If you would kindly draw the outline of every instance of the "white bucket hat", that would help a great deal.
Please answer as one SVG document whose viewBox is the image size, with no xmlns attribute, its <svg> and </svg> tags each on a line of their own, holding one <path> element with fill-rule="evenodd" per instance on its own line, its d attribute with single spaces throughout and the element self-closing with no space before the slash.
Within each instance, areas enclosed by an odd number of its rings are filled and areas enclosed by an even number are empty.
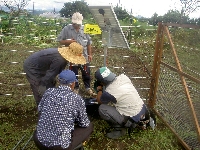
<svg viewBox="0 0 200 150">
<path fill-rule="evenodd" d="M 81 14 L 78 12 L 77 12 L 73 14 L 72 17 L 72 23 L 74 23 L 82 25 L 82 22 L 83 18 L 82 14 Z"/>
<path fill-rule="evenodd" d="M 83 55 L 83 46 L 82 46 L 78 43 L 74 42 L 70 44 L 69 47 L 66 47 L 58 48 L 58 50 L 62 57 L 66 59 L 68 61 L 72 63 L 79 64 L 86 64 L 86 60 L 84 56 Z"/>
</svg>

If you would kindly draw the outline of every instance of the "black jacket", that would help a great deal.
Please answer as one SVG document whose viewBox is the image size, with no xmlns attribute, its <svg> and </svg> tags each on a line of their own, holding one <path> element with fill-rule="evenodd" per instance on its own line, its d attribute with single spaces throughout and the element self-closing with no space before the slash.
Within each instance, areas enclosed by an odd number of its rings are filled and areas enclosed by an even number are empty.
<svg viewBox="0 0 200 150">
<path fill-rule="evenodd" d="M 40 85 L 46 86 L 46 88 L 52 87 L 53 82 L 54 82 L 56 76 L 65 68 L 68 63 L 68 61 L 63 58 L 58 51 L 58 48 L 48 48 L 34 53 L 25 60 L 24 65 L 24 70 L 29 78 L 30 78 L 34 81 L 40 82 Z"/>
</svg>

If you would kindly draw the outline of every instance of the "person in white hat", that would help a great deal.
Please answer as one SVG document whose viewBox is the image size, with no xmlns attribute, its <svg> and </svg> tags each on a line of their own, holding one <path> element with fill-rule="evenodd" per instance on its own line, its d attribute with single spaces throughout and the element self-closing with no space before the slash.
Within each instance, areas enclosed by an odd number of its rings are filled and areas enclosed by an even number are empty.
<svg viewBox="0 0 200 150">
<path fill-rule="evenodd" d="M 62 71 L 58 76 L 58 80 L 60 85 L 56 88 L 50 88 L 46 90 L 39 104 L 38 108 L 39 114 L 39 118 L 35 132 L 33 138 L 36 146 L 41 150 L 51 149 L 52 150 L 70 150 L 78 148 L 76 147 L 81 147 L 83 142 L 88 140 L 93 130 L 93 124 L 89 120 L 86 111 L 85 103 L 81 96 L 73 92 L 75 84 L 77 81 L 75 74 L 73 71 L 67 69 Z"/>
<path fill-rule="evenodd" d="M 75 42 L 74 42 L 69 45 L 69 47 L 55 48 L 50 48 L 39 51 L 34 53 L 30 56 L 24 61 L 24 71 L 26 74 L 27 80 L 29 81 L 35 100 L 37 105 L 38 105 L 42 97 L 42 96 L 46 89 L 50 88 L 55 87 L 56 82 L 55 81 L 57 75 L 64 69 L 68 66 L 69 62 L 81 64 L 85 64 L 86 63 L 86 59 L 83 55 L 83 47 L 79 44 Z"/>
<path fill-rule="evenodd" d="M 92 53 L 91 46 L 92 42 L 91 37 L 87 34 L 84 33 L 84 26 L 82 25 L 83 17 L 79 12 L 77 12 L 72 15 L 72 21 L 71 19 L 72 24 L 69 24 L 63 28 L 59 35 L 58 34 L 57 41 L 62 45 L 69 46 L 70 43 L 75 42 L 76 42 L 83 46 L 83 53 L 87 63 L 83 65 L 77 63 L 71 64 L 70 65 L 69 69 L 73 71 L 76 75 L 76 76 L 78 80 L 78 70 L 80 69 L 82 74 L 82 78 L 85 88 L 87 92 L 90 96 L 96 96 L 96 93 L 93 92 L 90 87 L 91 82 L 90 69 L 89 65 L 92 60 Z M 76 83 L 75 90 L 78 94 L 79 87 L 79 83 Z"/>
</svg>

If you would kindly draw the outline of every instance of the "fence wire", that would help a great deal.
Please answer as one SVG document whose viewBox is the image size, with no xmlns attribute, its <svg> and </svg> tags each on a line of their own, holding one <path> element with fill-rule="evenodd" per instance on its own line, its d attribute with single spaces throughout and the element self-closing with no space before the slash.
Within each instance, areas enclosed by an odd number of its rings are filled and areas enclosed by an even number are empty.
<svg viewBox="0 0 200 150">
<path fill-rule="evenodd" d="M 161 66 L 161 70 L 159 78 L 159 84 L 157 94 L 157 99 L 156 103 L 155 108 L 162 116 L 166 121 L 176 132 L 189 146 L 192 150 L 192 148 L 196 150 L 200 148 L 200 145 L 194 124 L 194 122 L 192 116 L 191 109 L 188 104 L 188 101 L 184 92 L 183 86 L 180 80 L 178 73 L 172 71 L 166 67 L 165 66 Z M 199 95 L 194 94 L 194 95 L 197 99 L 193 101 L 196 108 L 196 112 L 199 112 L 200 105 L 199 103 Z"/>
<path fill-rule="evenodd" d="M 8 100 L 16 101 L 28 99 L 32 97 L 32 93 L 22 68 L 23 62 L 28 56 L 37 51 L 49 46 L 56 45 L 55 39 L 57 33 L 59 33 L 63 26 L 63 24 L 54 20 L 48 19 L 41 22 L 33 18 L 23 22 L 17 19 L 12 21 L 13 24 L 11 28 L 0 33 L 1 44 L 0 45 L 0 93 L 1 99 L 0 106 L 0 110 L 3 111 L 6 105 Z M 198 137 L 192 117 L 191 108 L 189 107 L 187 98 L 184 92 L 184 89 L 176 69 L 171 69 L 171 67 L 176 68 L 176 64 L 172 53 L 171 48 L 166 36 L 165 35 L 162 60 L 167 65 L 161 64 L 160 69 L 160 74 L 158 84 L 158 90 L 156 94 L 157 98 L 155 108 L 161 115 L 164 119 L 176 132 L 187 145 L 191 148 L 196 149 L 200 148 Z M 131 50 L 117 49 L 108 48 L 107 65 L 111 70 L 117 74 L 125 73 L 132 81 L 139 93 L 141 97 L 146 103 L 149 98 L 149 93 L 151 78 L 151 73 L 155 47 L 156 30 L 145 30 L 141 28 L 140 29 L 143 35 L 135 32 L 138 30 L 130 29 L 133 30 L 130 40 Z M 200 123 L 200 84 L 192 79 L 194 78 L 200 79 L 200 72 L 199 68 L 200 60 L 199 58 L 200 52 L 199 48 L 200 34 L 199 30 L 194 29 L 170 28 L 170 32 L 176 48 L 183 71 L 193 78 L 186 78 L 186 81 L 198 120 L 199 125 Z M 101 48 L 93 48 L 93 60 L 91 64 L 91 75 L 94 76 L 94 72 L 100 67 L 103 66 L 104 54 L 104 50 Z M 94 45 L 101 45 L 99 39 L 92 35 L 94 41 Z M 48 32 L 42 30 L 38 27 L 43 25 L 43 29 L 47 29 Z M 20 31 L 20 26 L 24 26 L 24 30 Z M 39 35 L 43 32 L 46 36 Z M 28 31 L 25 36 L 24 35 L 24 31 Z M 92 77 L 92 82 L 95 80 Z"/>
<path fill-rule="evenodd" d="M 200 71 L 199 67 L 200 61 L 199 57 L 200 53 L 199 44 L 200 27 L 196 25 L 196 29 L 190 28 L 185 28 L 179 27 L 176 24 L 175 27 L 170 27 L 160 24 L 164 31 L 163 37 L 163 42 L 157 51 L 161 56 L 153 60 L 158 63 L 154 67 L 159 64 L 159 68 L 156 68 L 160 71 L 155 71 L 159 77 L 156 78 L 158 79 L 157 84 L 156 101 L 154 106 L 157 113 L 161 115 L 163 119 L 171 128 L 188 149 L 193 149 L 195 150 L 200 149 L 200 137 L 199 133 L 200 121 L 200 75 Z M 162 30 L 157 34 L 162 36 Z M 168 36 L 167 29 L 169 29 L 170 33 Z M 161 40 L 157 40 L 158 43 L 162 43 Z"/>
</svg>

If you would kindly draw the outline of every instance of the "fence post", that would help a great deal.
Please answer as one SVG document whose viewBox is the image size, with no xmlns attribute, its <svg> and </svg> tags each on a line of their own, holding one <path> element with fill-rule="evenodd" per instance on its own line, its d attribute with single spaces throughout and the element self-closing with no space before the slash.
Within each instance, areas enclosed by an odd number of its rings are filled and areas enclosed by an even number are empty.
<svg viewBox="0 0 200 150">
<path fill-rule="evenodd" d="M 156 41 L 154 56 L 154 60 L 153 65 L 152 75 L 150 87 L 149 96 L 149 105 L 150 107 L 154 107 L 156 100 L 156 93 L 158 84 L 158 80 L 160 71 L 160 64 L 162 56 L 163 48 L 164 29 L 164 27 L 162 23 L 160 22 L 159 21 L 158 25 Z"/>
</svg>

